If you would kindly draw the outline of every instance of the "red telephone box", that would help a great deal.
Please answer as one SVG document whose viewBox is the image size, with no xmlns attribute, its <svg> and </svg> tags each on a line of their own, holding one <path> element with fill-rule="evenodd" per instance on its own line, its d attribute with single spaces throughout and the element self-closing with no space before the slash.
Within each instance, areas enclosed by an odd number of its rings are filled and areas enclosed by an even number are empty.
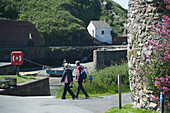
<svg viewBox="0 0 170 113">
<path fill-rule="evenodd" d="M 22 65 L 23 63 L 23 53 L 20 51 L 15 51 L 11 53 L 11 64 L 14 65 Z"/>
</svg>

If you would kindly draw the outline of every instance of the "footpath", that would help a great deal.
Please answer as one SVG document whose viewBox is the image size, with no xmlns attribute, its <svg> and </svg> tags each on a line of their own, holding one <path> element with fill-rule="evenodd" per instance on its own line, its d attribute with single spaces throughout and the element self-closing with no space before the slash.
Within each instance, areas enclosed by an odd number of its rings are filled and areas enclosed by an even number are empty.
<svg viewBox="0 0 170 113">
<path fill-rule="evenodd" d="M 95 97 L 87 99 L 81 99 L 81 98 L 77 100 L 76 98 L 75 100 L 69 99 L 64 100 L 60 99 L 57 99 L 53 96 L 42 96 L 26 97 L 12 96 L 8 96 L 0 95 L 1 104 L 0 105 L 0 113 L 103 113 L 107 111 L 113 107 L 117 107 L 118 105 L 118 95 L 114 95 L 99 97 Z M 122 105 L 129 104 L 131 103 L 131 97 L 130 93 L 125 93 L 127 94 L 122 94 Z"/>
</svg>

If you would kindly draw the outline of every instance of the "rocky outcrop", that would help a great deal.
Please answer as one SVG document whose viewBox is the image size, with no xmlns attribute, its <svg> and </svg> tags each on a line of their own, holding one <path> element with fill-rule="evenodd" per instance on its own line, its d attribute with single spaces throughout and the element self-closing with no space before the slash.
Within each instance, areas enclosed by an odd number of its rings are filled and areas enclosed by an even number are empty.
<svg viewBox="0 0 170 113">
<path fill-rule="evenodd" d="M 130 0 L 129 2 L 128 21 L 128 62 L 129 70 L 130 88 L 132 96 L 132 103 L 133 107 L 139 108 L 154 109 L 156 110 L 158 107 L 157 103 L 154 103 L 152 99 L 152 98 L 154 95 L 152 91 L 148 91 L 144 85 L 143 84 L 136 72 L 133 69 L 139 65 L 142 51 L 145 51 L 144 47 L 144 43 L 146 43 L 153 38 L 154 39 L 159 40 L 159 36 L 157 36 L 155 32 L 152 32 L 151 27 L 156 25 L 162 23 L 163 15 L 164 15 L 166 11 L 165 9 L 165 5 L 163 0 Z"/>
<path fill-rule="evenodd" d="M 37 46 L 41 46 L 45 44 L 45 40 L 40 34 L 33 24 L 29 22 L 24 21 L 20 21 L 4 20 L 0 20 L 0 48 L 15 47 L 28 47 Z"/>
</svg>

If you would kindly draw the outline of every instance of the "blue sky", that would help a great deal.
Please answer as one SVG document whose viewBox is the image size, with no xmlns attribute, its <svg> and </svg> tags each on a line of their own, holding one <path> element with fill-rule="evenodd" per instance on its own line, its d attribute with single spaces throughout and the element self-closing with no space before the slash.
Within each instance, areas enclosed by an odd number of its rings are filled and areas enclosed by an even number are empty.
<svg viewBox="0 0 170 113">
<path fill-rule="evenodd" d="M 123 8 L 128 9 L 128 4 L 129 0 L 112 0 L 114 1 L 121 5 Z"/>
</svg>

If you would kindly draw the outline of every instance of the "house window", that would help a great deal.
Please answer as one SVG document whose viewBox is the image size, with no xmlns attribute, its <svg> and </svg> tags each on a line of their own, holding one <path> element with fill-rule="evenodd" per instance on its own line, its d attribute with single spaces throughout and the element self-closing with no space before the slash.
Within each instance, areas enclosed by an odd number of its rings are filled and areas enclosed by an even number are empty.
<svg viewBox="0 0 170 113">
<path fill-rule="evenodd" d="M 104 31 L 102 31 L 102 34 L 104 34 Z"/>
</svg>

